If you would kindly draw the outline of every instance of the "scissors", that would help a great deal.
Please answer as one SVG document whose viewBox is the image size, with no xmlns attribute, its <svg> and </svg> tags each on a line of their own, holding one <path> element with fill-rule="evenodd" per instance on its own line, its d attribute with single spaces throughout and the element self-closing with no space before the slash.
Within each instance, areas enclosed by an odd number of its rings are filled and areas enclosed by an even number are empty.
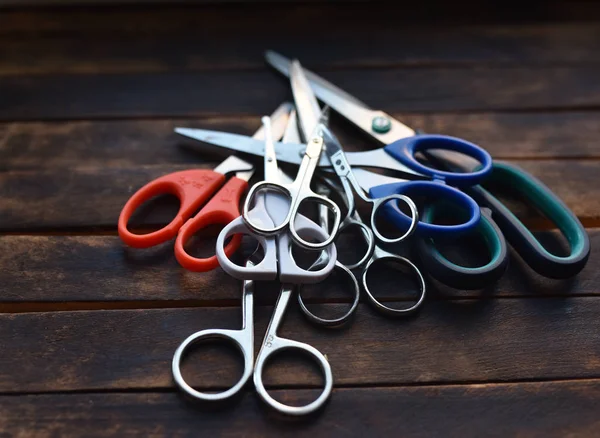
<svg viewBox="0 0 600 438">
<path fill-rule="evenodd" d="M 355 178 L 339 140 L 329 131 L 326 125 L 328 120 L 328 111 L 322 112 L 315 96 L 299 62 L 295 59 L 290 68 L 290 75 L 291 85 L 301 130 L 306 138 L 308 132 L 318 131 L 323 138 L 326 145 L 325 150 L 335 172 L 341 180 L 346 196 L 348 211 L 346 219 L 350 218 L 355 212 L 353 189 L 363 201 L 373 204 L 371 219 L 371 230 L 381 241 L 388 243 L 397 243 L 409 237 L 416 229 L 418 221 L 418 212 L 416 206 L 410 198 L 404 195 L 393 194 L 377 199 L 372 199 L 365 194 Z M 404 201 L 409 207 L 411 211 L 411 224 L 403 235 L 396 238 L 388 238 L 379 232 L 376 223 L 378 209 L 394 199 Z"/>
<path fill-rule="evenodd" d="M 338 255 L 330 235 L 318 225 L 302 214 L 297 212 L 293 214 L 294 220 L 290 224 L 289 233 L 285 231 L 271 236 L 255 233 L 249 222 L 265 230 L 272 230 L 290 216 L 292 200 L 284 193 L 272 190 L 265 193 L 254 190 L 254 196 L 251 191 L 247 197 L 254 197 L 254 205 L 251 209 L 245 206 L 244 213 L 224 227 L 216 239 L 216 255 L 221 267 L 230 275 L 241 280 L 273 280 L 279 277 L 280 282 L 298 284 L 320 282 L 328 276 L 334 267 Z M 262 262 L 243 267 L 232 262 L 227 254 L 225 243 L 227 239 L 237 234 L 254 235 L 265 253 Z M 297 265 L 292 254 L 292 242 L 294 242 L 292 230 L 297 234 L 299 240 L 315 239 L 319 242 L 331 242 L 323 249 L 327 256 L 327 263 L 321 269 L 306 270 Z M 268 152 L 265 157 L 265 175 L 271 184 L 281 184 L 281 176 L 275 160 Z M 270 117 L 264 117 L 263 121 L 267 150 L 272 146 Z M 338 205 L 323 197 L 326 201 L 318 203 L 326 208 L 335 207 L 338 228 L 340 212 Z"/>
<path fill-rule="evenodd" d="M 254 282 L 246 279 L 243 284 L 242 295 L 242 328 L 238 330 L 212 329 L 200 331 L 191 335 L 180 344 L 174 355 L 172 363 L 172 373 L 178 387 L 193 398 L 204 401 L 221 401 L 226 400 L 239 393 L 252 375 L 255 388 L 262 400 L 276 410 L 282 413 L 294 416 L 306 415 L 320 408 L 328 399 L 331 393 L 333 385 L 333 378 L 331 368 L 325 356 L 314 347 L 304 343 L 280 337 L 277 333 L 282 322 L 288 305 L 293 294 L 294 286 L 290 284 L 283 284 L 273 314 L 257 357 L 254 362 L 254 333 L 253 304 Z M 195 389 L 185 381 L 181 371 L 182 361 L 188 350 L 197 343 L 211 339 L 222 339 L 237 346 L 242 354 L 244 363 L 244 371 L 239 381 L 227 390 L 219 393 L 204 393 Z M 325 384 L 322 392 L 317 399 L 304 406 L 289 406 L 274 399 L 266 390 L 263 380 L 264 368 L 269 359 L 285 350 L 287 353 L 291 350 L 297 350 L 314 359 L 318 364 L 324 376 Z M 261 259 L 255 252 L 246 263 L 246 268 L 251 269 Z"/>
<path fill-rule="evenodd" d="M 358 184 L 367 192 L 372 200 L 392 195 L 424 196 L 430 198 L 440 198 L 452 202 L 460 212 L 467 212 L 465 223 L 446 225 L 427 223 L 419 220 L 416 232 L 421 235 L 434 236 L 457 236 L 474 228 L 480 220 L 480 210 L 475 200 L 462 191 L 451 186 L 463 187 L 477 184 L 490 173 L 492 162 L 490 155 L 484 150 L 477 146 L 464 140 L 446 136 L 421 136 L 413 136 L 411 142 L 396 142 L 383 148 L 369 151 L 344 153 L 347 163 L 353 169 L 359 167 L 374 167 L 394 171 L 409 179 L 397 180 L 398 184 L 382 186 L 374 186 L 368 181 L 358 180 Z M 260 156 L 264 156 L 264 145 L 261 141 L 245 136 L 215 131 L 180 128 L 176 128 L 176 132 L 199 141 L 235 151 Z M 424 166 L 415 159 L 415 154 L 430 149 L 440 149 L 459 152 L 469 156 L 481 163 L 481 169 L 472 172 L 464 173 L 447 172 Z M 302 144 L 284 144 L 275 142 L 276 160 L 299 165 L 306 146 Z M 394 202 L 387 202 L 382 209 L 391 221 L 401 230 L 408 230 L 412 219 L 403 213 Z M 330 169 L 333 165 L 329 156 L 325 155 L 320 158 L 319 168 Z M 317 97 L 322 97 L 312 81 L 309 72 L 305 70 L 311 86 Z M 288 72 L 288 64 L 284 72 Z"/>
<path fill-rule="evenodd" d="M 213 170 L 201 169 L 186 170 L 168 174 L 150 182 L 137 191 L 127 202 L 121 211 L 118 223 L 118 233 L 123 242 L 134 248 L 146 248 L 159 245 L 176 237 L 175 246 L 175 254 L 178 261 L 183 267 L 193 271 L 209 271 L 219 266 L 216 256 L 205 258 L 195 258 L 185 251 L 184 246 L 194 234 L 200 230 L 216 224 L 226 224 L 238 217 L 240 200 L 247 188 L 247 182 L 254 173 L 254 165 L 235 156 L 230 156 Z M 127 223 L 135 211 L 144 203 L 161 194 L 171 194 L 177 196 L 180 202 L 179 211 L 170 223 L 161 229 L 148 234 L 135 234 L 128 230 Z M 280 139 L 285 129 L 291 108 L 291 104 L 282 104 L 272 115 L 274 132 Z M 233 236 L 225 250 L 229 257 L 239 248 L 241 236 Z M 259 139 L 264 137 L 262 128 L 255 133 L 254 138 Z M 204 204 L 203 208 L 191 219 L 189 218 Z M 226 182 L 226 175 L 236 174 Z"/>
<path fill-rule="evenodd" d="M 487 210 L 474 232 L 482 236 L 489 248 L 491 259 L 487 264 L 479 267 L 464 267 L 451 262 L 436 250 L 432 239 L 452 237 L 448 235 L 432 234 L 428 238 L 416 240 L 418 252 L 432 274 L 443 282 L 454 287 L 471 289 L 483 287 L 501 276 L 507 264 L 507 251 L 503 232 L 511 245 L 535 271 L 549 278 L 569 278 L 580 272 L 587 262 L 590 250 L 589 238 L 579 220 L 557 196 L 539 180 L 518 167 L 503 162 L 491 162 L 485 181 L 516 190 L 529 203 L 541 210 L 558 228 L 569 243 L 570 253 L 563 257 L 549 253 L 532 233 L 512 213 L 508 208 L 488 191 L 478 185 L 456 184 Z M 367 105 L 315 74 L 305 70 L 309 82 L 318 98 L 360 128 L 372 138 L 385 146 L 384 150 L 400 159 L 398 152 L 403 147 L 424 141 L 436 144 L 438 138 L 444 141 L 452 137 L 425 135 L 415 135 L 415 131 L 381 111 L 372 110 Z M 371 172 L 360 171 L 355 173 L 362 187 L 370 193 L 383 195 L 404 182 L 400 180 L 387 180 Z M 283 74 L 288 75 L 290 61 L 274 52 L 266 52 L 267 61 Z M 425 207 L 422 219 L 426 222 L 433 219 L 436 209 L 430 205 Z M 440 156 L 440 152 L 423 149 L 429 158 Z M 465 166 L 450 166 L 446 163 L 445 168 L 452 170 L 470 170 Z M 467 162 L 468 158 L 462 156 L 459 161 Z"/>
<path fill-rule="evenodd" d="M 341 219 L 341 212 L 336 203 L 312 191 L 310 185 L 321 156 L 323 148 L 323 137 L 315 133 L 307 133 L 308 140 L 296 178 L 291 184 L 281 183 L 273 139 L 266 137 L 264 154 L 265 179 L 253 186 L 249 192 L 243 207 L 242 217 L 249 228 L 259 235 L 268 236 L 276 235 L 288 228 L 294 241 L 303 248 L 310 250 L 320 250 L 330 245 L 335 238 Z M 296 220 L 299 214 L 299 209 L 302 204 L 307 202 L 315 203 L 326 207 L 331 210 L 334 216 L 334 223 L 330 235 L 322 241 L 314 242 L 305 239 L 300 236 L 296 227 Z M 251 206 L 257 202 L 257 194 L 261 193 L 276 192 L 283 194 L 290 202 L 290 207 L 280 221 L 265 226 L 262 220 L 255 221 L 250 213 Z M 281 215 L 278 208 L 275 214 Z"/>
<path fill-rule="evenodd" d="M 346 216 L 340 227 L 340 232 L 354 228 L 358 228 L 360 236 L 364 239 L 367 249 L 361 258 L 353 264 L 341 264 L 338 259 L 337 264 L 347 269 L 341 269 L 341 273 L 349 277 L 349 284 L 357 283 L 356 275 L 352 271 L 358 269 L 362 285 L 369 302 L 380 312 L 389 316 L 400 316 L 414 313 L 422 306 L 426 295 L 426 286 L 424 278 L 417 266 L 408 259 L 386 251 L 376 244 L 376 239 L 372 231 L 361 219 L 355 210 L 351 216 Z M 406 266 L 413 273 L 419 285 L 419 291 L 415 301 L 412 305 L 402 308 L 395 308 L 387 306 L 376 298 L 376 294 L 370 284 L 370 280 L 373 276 L 369 274 L 375 264 L 387 263 L 391 266 L 397 267 L 398 272 L 402 272 L 400 266 Z M 303 313 L 314 323 L 321 325 L 333 325 L 332 321 L 318 316 L 310 311 L 305 304 L 302 297 L 302 290 L 300 285 L 298 293 L 298 300 Z M 322 177 L 321 179 L 326 185 L 318 186 L 319 193 L 325 196 L 329 196 L 332 190 L 342 194 L 344 190 L 330 178 Z M 320 219 L 320 224 L 323 228 L 328 229 L 328 215 L 321 210 Z M 347 319 L 350 313 L 355 310 L 359 295 L 359 291 L 357 289 L 353 305 L 346 315 L 340 318 Z M 348 202 L 346 197 L 344 201 Z"/>
</svg>

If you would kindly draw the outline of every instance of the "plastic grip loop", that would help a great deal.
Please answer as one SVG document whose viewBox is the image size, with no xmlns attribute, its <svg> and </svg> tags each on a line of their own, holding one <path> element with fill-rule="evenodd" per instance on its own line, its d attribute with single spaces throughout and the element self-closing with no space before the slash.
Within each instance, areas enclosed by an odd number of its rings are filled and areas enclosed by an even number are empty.
<svg viewBox="0 0 600 438">
<path fill-rule="evenodd" d="M 160 244 L 174 238 L 186 220 L 223 184 L 225 176 L 211 170 L 201 170 L 195 169 L 172 173 L 159 178 L 145 185 L 130 198 L 122 210 L 118 222 L 118 228 L 119 236 L 125 244 L 137 248 L 146 248 Z M 127 223 L 137 208 L 152 198 L 164 194 L 173 194 L 181 201 L 179 211 L 170 223 L 161 229 L 151 233 L 138 235 L 130 232 L 127 228 Z"/>
<path fill-rule="evenodd" d="M 175 254 L 178 261 L 184 268 L 197 272 L 204 272 L 217 268 L 219 263 L 216 255 L 206 258 L 195 258 L 185 251 L 185 245 L 192 237 L 198 231 L 212 225 L 227 225 L 240 215 L 239 206 L 241 198 L 248 185 L 246 181 L 234 177 L 229 180 L 219 191 L 200 211 L 195 217 L 187 221 L 180 229 L 175 242 Z M 224 249 L 225 253 L 229 258 L 236 252 L 241 243 L 242 235 L 236 233 Z"/>
<path fill-rule="evenodd" d="M 481 217 L 479 206 L 471 197 L 457 189 L 439 182 L 425 181 L 409 181 L 411 182 L 394 183 L 376 186 L 370 189 L 369 194 L 372 198 L 381 198 L 395 194 L 401 194 L 406 195 L 414 199 L 419 196 L 432 196 L 451 203 L 458 208 L 467 212 L 469 218 L 464 223 L 452 225 L 440 225 L 418 221 L 416 233 L 421 236 L 434 237 L 449 237 L 456 236 L 474 229 L 478 223 Z M 411 224 L 411 218 L 400 210 L 396 202 L 389 202 L 382 207 L 385 217 L 401 230 L 408 230 Z"/>
<path fill-rule="evenodd" d="M 490 261 L 482 266 L 474 267 L 466 267 L 458 265 L 452 262 L 439 252 L 435 245 L 435 241 L 430 238 L 417 239 L 415 244 L 419 257 L 430 275 L 445 284 L 454 288 L 471 290 L 483 288 L 496 282 L 504 273 L 508 264 L 508 256 L 506 242 L 502 233 L 490 216 L 491 214 L 487 209 L 483 209 L 481 219 L 474 232 L 482 237 L 490 255 Z M 436 208 L 434 206 L 425 209 L 423 216 L 424 221 L 432 221 L 436 213 Z"/>
<path fill-rule="evenodd" d="M 590 244 L 589 237 L 581 223 L 566 205 L 546 186 L 539 180 L 518 167 L 504 163 L 495 162 L 492 174 L 487 181 L 496 182 L 500 185 L 511 188 L 522 195 L 528 202 L 536 207 L 557 226 L 570 245 L 570 252 L 567 256 L 561 257 L 548 252 L 538 240 L 516 216 L 501 202 L 489 192 L 480 187 L 473 188 L 471 192 L 480 204 L 490 208 L 494 220 L 503 232 L 507 240 L 530 267 L 539 273 L 549 278 L 562 279 L 574 276 L 581 271 L 587 262 L 590 251 Z"/>
<path fill-rule="evenodd" d="M 460 187 L 475 185 L 492 172 L 492 159 L 489 153 L 480 147 L 474 144 L 459 138 L 442 135 L 417 135 L 399 140 L 384 147 L 384 150 L 393 157 L 404 164 L 411 169 L 429 177 L 445 181 L 447 184 Z M 415 154 L 423 151 L 434 149 L 450 151 L 460 153 L 476 159 L 481 165 L 476 171 L 467 173 L 459 173 L 431 168 L 422 164 L 416 160 Z"/>
</svg>

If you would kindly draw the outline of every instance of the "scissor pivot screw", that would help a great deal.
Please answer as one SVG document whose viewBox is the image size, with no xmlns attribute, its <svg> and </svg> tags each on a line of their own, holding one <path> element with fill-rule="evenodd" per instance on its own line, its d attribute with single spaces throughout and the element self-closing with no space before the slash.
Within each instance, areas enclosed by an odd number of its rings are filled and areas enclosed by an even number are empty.
<svg viewBox="0 0 600 438">
<path fill-rule="evenodd" d="M 381 134 L 385 134 L 391 130 L 391 122 L 389 118 L 382 116 L 378 116 L 373 118 L 372 123 L 372 130 L 377 133 Z"/>
</svg>

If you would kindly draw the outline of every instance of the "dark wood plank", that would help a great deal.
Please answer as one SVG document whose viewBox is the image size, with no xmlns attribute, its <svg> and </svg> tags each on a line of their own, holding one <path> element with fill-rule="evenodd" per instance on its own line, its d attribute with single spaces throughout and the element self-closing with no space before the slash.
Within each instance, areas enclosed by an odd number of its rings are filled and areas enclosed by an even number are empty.
<svg viewBox="0 0 600 438">
<path fill-rule="evenodd" d="M 12 32 L 3 38 L 0 29 L 0 75 L 46 74 L 153 73 L 173 71 L 198 71 L 218 69 L 262 68 L 264 49 L 274 49 L 298 58 L 314 68 L 332 68 L 366 66 L 489 64 L 514 64 L 537 65 L 560 64 L 590 64 L 598 62 L 600 26 L 596 23 L 507 26 L 398 25 L 397 14 L 381 14 L 378 8 L 361 5 L 344 5 L 344 9 L 333 5 L 299 5 L 294 7 L 269 4 L 232 8 L 225 13 L 219 8 L 164 11 L 172 20 L 164 18 L 150 30 L 142 28 L 148 26 L 149 12 L 140 10 L 137 15 L 115 12 L 102 29 L 90 28 L 52 32 L 37 28 L 28 31 Z M 305 32 L 306 22 L 318 28 L 327 28 L 333 13 L 336 17 L 335 32 L 315 33 Z M 138 24 L 114 27 L 126 18 Z M 377 44 L 373 44 L 366 34 L 377 35 Z M 76 17 L 84 21 L 91 21 L 89 16 Z M 198 40 L 202 40 L 202 51 L 198 50 Z M 172 28 L 173 23 L 182 23 L 181 27 Z M 239 37 L 251 33 L 253 38 Z M 65 20 L 64 13 L 56 21 Z M 186 27 L 192 20 L 196 25 Z"/>
<path fill-rule="evenodd" d="M 599 298 L 557 298 L 553 299 L 518 299 L 443 301 L 429 303 L 416 318 L 401 320 L 384 318 L 364 305 L 360 305 L 354 323 L 341 330 L 325 330 L 309 325 L 300 314 L 296 304 L 290 308 L 281 334 L 313 345 L 328 356 L 337 385 L 384 385 L 414 383 L 478 382 L 580 378 L 598 378 L 600 374 L 600 338 L 596 323 L 600 305 Z M 192 309 L 56 312 L 1 315 L 3 355 L 0 361 L 0 391 L 8 393 L 108 389 L 171 388 L 170 362 L 176 346 L 193 331 L 213 327 L 240 327 L 239 308 L 199 308 Z M 215 388 L 234 380 L 240 368 L 230 357 L 204 351 L 202 363 L 197 360 L 186 363 L 185 371 L 192 383 L 204 388 Z M 318 386 L 320 378 L 311 367 L 289 360 L 282 360 L 267 376 L 267 385 L 280 388 Z M 256 306 L 256 342 L 259 346 L 272 309 L 268 307 Z M 329 304 L 331 310 L 340 305 Z"/>
<path fill-rule="evenodd" d="M 183 117 L 208 116 L 216 114 L 237 115 L 260 115 L 268 113 L 290 94 L 286 81 L 264 67 L 257 71 L 229 71 L 153 74 L 84 75 L 14 76 L 0 77 L 0 87 L 5 90 L 0 108 L 0 120 L 26 120 L 152 117 Z M 321 72 L 327 78 L 375 107 L 391 112 L 410 111 L 472 111 L 566 109 L 596 109 L 600 104 L 600 87 L 597 80 L 600 68 L 594 66 L 537 68 L 531 67 L 480 67 L 384 69 L 378 68 Z"/>
<path fill-rule="evenodd" d="M 0 193 L 4 194 L 0 207 L 0 229 L 4 231 L 78 229 L 116 229 L 117 220 L 122 207 L 131 195 L 150 180 L 174 171 L 190 168 L 190 165 L 166 165 L 162 166 L 139 166 L 132 168 L 81 167 L 64 170 L 59 168 L 41 171 L 20 171 L 0 172 Z M 573 160 L 565 162 L 548 160 L 515 162 L 547 184 L 574 212 L 588 226 L 596 226 L 600 217 L 600 196 L 596 196 L 594 191 L 598 188 L 597 164 L 593 161 Z M 167 224 L 175 214 L 175 208 L 166 209 L 163 203 L 157 202 L 154 209 L 155 213 L 143 222 L 149 225 Z M 524 203 L 512 203 L 511 208 L 523 220 L 535 226 L 548 225 Z M 34 205 L 36 213 L 32 215 Z"/>
<path fill-rule="evenodd" d="M 239 305 L 240 283 L 219 270 L 199 274 L 186 271 L 176 263 L 170 242 L 157 249 L 139 250 L 126 248 L 116 236 L 3 236 L 0 240 L 0 284 L 4 285 L 0 311 L 11 312 L 38 310 L 49 310 L 206 305 Z M 575 279 L 562 281 L 551 280 L 537 275 L 513 253 L 508 271 L 498 284 L 483 291 L 459 291 L 446 288 L 436 282 L 429 282 L 428 300 L 455 298 L 478 298 L 532 296 L 540 297 L 557 296 L 599 295 L 600 230 L 590 230 L 592 250 L 588 265 Z M 332 276 L 325 284 L 306 291 L 304 296 L 313 301 L 348 301 L 348 294 L 340 277 Z M 277 285 L 264 285 L 267 289 L 256 297 L 258 303 L 272 303 L 277 291 Z M 389 300 L 398 299 L 399 295 L 382 277 L 379 298 Z M 339 246 L 341 260 L 352 260 L 353 249 Z M 557 234 L 545 232 L 537 235 L 548 238 Z M 485 256 L 473 250 L 475 255 Z"/>
<path fill-rule="evenodd" d="M 195 163 L 207 158 L 182 146 L 193 144 L 172 132 L 175 126 L 196 127 L 251 135 L 260 124 L 259 117 L 245 117 L 174 120 L 170 119 L 154 120 L 85 121 L 73 122 L 24 122 L 0 124 L 0 166 L 8 170 L 59 166 L 72 167 L 81 165 L 124 166 L 135 166 L 147 164 L 166 164 Z M 508 113 L 474 114 L 394 114 L 397 118 L 412 127 L 428 132 L 462 137 L 484 146 L 496 159 L 517 158 L 599 158 L 600 152 L 597 140 L 600 136 L 600 113 L 596 112 L 512 114 Z M 364 150 L 379 146 L 365 136 L 361 135 L 340 118 L 333 118 L 332 125 L 347 150 Z M 208 157 L 213 156 L 207 151 Z"/>
<path fill-rule="evenodd" d="M 269 33 L 262 26 L 252 26 L 256 22 L 268 22 L 272 29 L 284 29 L 291 33 L 307 33 L 301 25 L 310 22 L 331 25 L 334 16 L 336 27 L 343 23 L 353 24 L 354 33 L 360 33 L 368 26 L 377 25 L 386 30 L 396 23 L 402 23 L 402 27 L 408 27 L 425 22 L 474 24 L 551 22 L 589 21 L 600 16 L 598 8 L 593 2 L 571 1 L 554 2 L 540 7 L 534 2 L 516 10 L 508 10 L 499 4 L 483 4 L 473 1 L 465 1 L 451 5 L 436 0 L 420 2 L 393 14 L 381 12 L 396 12 L 397 2 L 378 2 L 378 8 L 367 7 L 363 2 L 350 2 L 343 7 L 331 2 L 288 2 L 260 4 L 254 2 L 218 5 L 211 4 L 197 5 L 147 5 L 142 8 L 123 5 L 103 7 L 75 7 L 56 9 L 29 10 L 25 8 L 4 10 L 0 20 L 0 35 L 13 38 L 34 34 L 41 37 L 80 36 L 97 34 L 104 36 L 130 37 L 138 34 L 165 36 L 180 33 L 200 35 L 206 37 L 219 33 L 219 27 L 224 26 L 230 31 L 241 30 L 252 33 L 253 39 Z M 279 27 L 278 22 L 283 22 L 291 28 Z M 277 32 L 278 38 L 285 37 L 284 32 Z M 343 32 L 351 28 L 342 26 Z M 223 20 L 223 16 L 229 17 L 228 21 Z M 362 35 L 371 35 L 367 30 Z M 345 38 L 352 35 L 344 33 Z"/>
<path fill-rule="evenodd" d="M 492 436 L 539 436 L 552 437 L 597 435 L 600 431 L 597 419 L 597 404 L 600 397 L 600 384 L 596 381 L 583 381 L 432 387 L 334 389 L 331 400 L 320 415 L 300 421 L 286 421 L 262 406 L 250 388 L 238 403 L 220 410 L 208 409 L 191 405 L 176 394 L 125 394 L 61 394 L 0 397 L 3 414 L 0 426 L 9 436 L 32 435 L 42 437 L 65 436 L 115 436 L 196 437 L 200 431 L 207 436 L 224 436 L 244 430 L 246 436 L 255 437 L 290 435 L 305 436 L 391 436 L 402 430 L 402 436 L 454 436 L 469 437 Z M 313 395 L 314 391 L 275 391 L 276 396 L 289 402 L 297 400 L 300 394 Z"/>
</svg>

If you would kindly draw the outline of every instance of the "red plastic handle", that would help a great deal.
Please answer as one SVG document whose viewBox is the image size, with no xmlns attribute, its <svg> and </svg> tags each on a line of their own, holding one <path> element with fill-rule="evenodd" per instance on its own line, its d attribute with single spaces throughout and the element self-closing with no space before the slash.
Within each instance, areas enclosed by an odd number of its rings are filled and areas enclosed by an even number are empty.
<svg viewBox="0 0 600 438">
<path fill-rule="evenodd" d="M 246 190 L 248 185 L 246 181 L 234 177 L 227 182 L 221 189 L 195 217 L 187 221 L 181 228 L 175 242 L 175 254 L 178 261 L 183 267 L 191 271 L 202 272 L 208 271 L 220 266 L 216 256 L 202 259 L 193 257 L 186 252 L 183 245 L 198 231 L 211 225 L 220 224 L 225 225 L 240 216 L 239 206 L 242 195 Z M 225 247 L 225 252 L 229 258 L 240 246 L 242 235 L 236 234 Z"/>
<path fill-rule="evenodd" d="M 132 247 L 139 248 L 147 248 L 167 241 L 175 237 L 184 223 L 223 183 L 225 179 L 225 175 L 209 170 L 200 170 L 196 169 L 171 173 L 150 182 L 135 193 L 127 202 L 121 212 L 118 223 L 118 229 L 119 235 L 123 242 Z M 172 194 L 178 197 L 180 201 L 180 208 L 174 219 L 167 225 L 161 229 L 151 233 L 140 235 L 131 233 L 127 228 L 128 221 L 137 208 L 150 199 L 161 194 Z"/>
</svg>

